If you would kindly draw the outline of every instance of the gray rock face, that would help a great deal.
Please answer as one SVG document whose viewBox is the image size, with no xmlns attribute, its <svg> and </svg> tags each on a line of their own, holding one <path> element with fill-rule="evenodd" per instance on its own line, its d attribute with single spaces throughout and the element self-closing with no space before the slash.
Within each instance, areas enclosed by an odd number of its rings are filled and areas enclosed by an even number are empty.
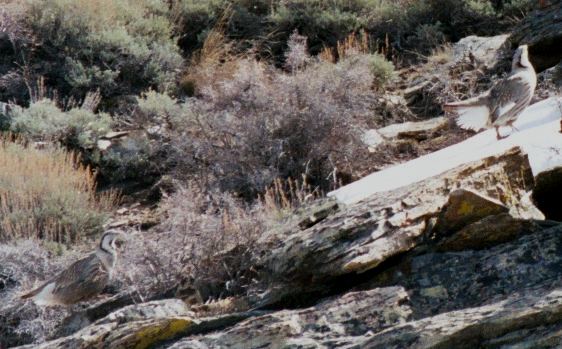
<svg viewBox="0 0 562 349">
<path fill-rule="evenodd" d="M 492 69 L 498 62 L 500 60 L 506 56 L 510 46 L 508 34 L 491 37 L 468 36 L 458 41 L 453 47 L 453 61 L 457 63 L 469 56 L 471 60 L 475 60 L 487 69 Z"/>
<path fill-rule="evenodd" d="M 375 268 L 388 259 L 410 251 L 432 234 L 432 228 L 438 217 L 443 230 L 459 229 L 466 225 L 487 215 L 508 211 L 506 204 L 517 208 L 521 199 L 534 181 L 525 155 L 515 149 L 505 154 L 462 166 L 436 177 L 379 195 L 341 209 L 306 230 L 294 229 L 290 233 L 282 232 L 278 238 L 270 237 L 268 253 L 265 257 L 266 267 L 274 279 L 292 280 L 308 289 L 325 288 L 324 283 L 343 275 L 364 273 Z M 466 212 L 456 212 L 456 216 L 442 213 L 442 208 L 451 200 L 459 207 L 471 209 Z M 490 196 L 490 200 L 472 193 L 450 200 L 451 194 L 458 188 L 472 188 L 482 195 Z M 298 287 L 289 290 L 300 291 Z"/>
<path fill-rule="evenodd" d="M 549 290 L 562 287 L 562 275 L 559 271 L 562 267 L 562 226 L 552 222 L 538 222 L 533 225 L 522 229 L 520 237 L 505 243 L 484 249 L 474 250 L 469 246 L 462 251 L 452 252 L 430 252 L 408 258 L 396 266 L 387 270 L 374 278 L 366 287 L 380 287 L 388 285 L 400 285 L 409 290 L 414 317 L 421 318 L 445 312 L 497 302 L 512 294 L 529 292 L 536 289 Z M 500 221 L 495 217 L 486 224 L 492 226 Z"/>
<path fill-rule="evenodd" d="M 24 349 L 44 349 L 109 348 L 149 348 L 177 337 L 204 332 L 210 332 L 228 327 L 249 317 L 259 315 L 260 313 L 251 312 L 198 319 L 193 312 L 189 311 L 185 303 L 178 299 L 167 299 L 128 306 L 116 311 L 71 335 L 38 345 L 31 345 L 18 347 Z"/>
<path fill-rule="evenodd" d="M 356 347 L 360 348 L 459 348 L 555 348 L 559 347 L 561 335 L 559 329 L 562 316 L 562 289 L 552 291 L 532 292 L 527 295 L 518 295 L 496 303 L 442 314 L 397 326 L 378 333 Z"/>
<path fill-rule="evenodd" d="M 174 344 L 170 348 L 177 349 L 200 348 L 334 348 L 349 347 L 363 341 L 373 333 L 397 324 L 405 323 L 410 315 L 410 309 L 405 303 L 409 297 L 402 287 L 390 287 L 359 292 L 348 293 L 338 298 L 323 302 L 313 307 L 301 310 L 283 311 L 247 320 L 238 324 L 232 328 L 222 332 L 185 340 Z"/>
<path fill-rule="evenodd" d="M 536 71 L 540 72 L 557 64 L 562 60 L 562 51 L 560 43 L 562 39 L 562 2 L 552 0 L 553 4 L 539 11 L 535 11 L 526 17 L 521 25 L 516 28 L 510 39 L 514 43 L 518 45 L 525 44 L 529 45 L 530 55 L 531 61 L 534 66 Z"/>
</svg>

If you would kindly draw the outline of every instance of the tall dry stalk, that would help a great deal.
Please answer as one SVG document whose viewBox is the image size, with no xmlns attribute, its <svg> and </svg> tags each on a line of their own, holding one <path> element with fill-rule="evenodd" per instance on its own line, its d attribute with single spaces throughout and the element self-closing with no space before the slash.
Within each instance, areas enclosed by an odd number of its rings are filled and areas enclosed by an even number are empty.
<svg viewBox="0 0 562 349">
<path fill-rule="evenodd" d="M 268 212 L 290 211 L 304 204 L 305 203 L 323 196 L 323 193 L 317 188 L 313 187 L 308 183 L 305 175 L 304 174 L 301 181 L 289 178 L 285 180 L 277 178 L 270 187 L 267 188 L 261 200 L 263 205 Z"/>
<path fill-rule="evenodd" d="M 213 86 L 223 81 L 230 80 L 238 69 L 238 60 L 240 57 L 234 53 L 233 45 L 228 41 L 224 33 L 229 20 L 233 13 L 232 7 L 228 6 L 224 11 L 214 27 L 208 34 L 201 49 L 193 54 L 188 70 L 181 82 L 185 89 L 193 89 L 195 93 L 203 86 Z"/>
<path fill-rule="evenodd" d="M 371 45 L 368 33 L 364 30 L 362 30 L 358 33 L 352 33 L 346 37 L 343 41 L 339 41 L 335 47 L 325 47 L 319 54 L 320 59 L 328 62 L 335 63 L 340 60 L 342 60 L 351 55 L 363 53 L 370 53 Z"/>
</svg>

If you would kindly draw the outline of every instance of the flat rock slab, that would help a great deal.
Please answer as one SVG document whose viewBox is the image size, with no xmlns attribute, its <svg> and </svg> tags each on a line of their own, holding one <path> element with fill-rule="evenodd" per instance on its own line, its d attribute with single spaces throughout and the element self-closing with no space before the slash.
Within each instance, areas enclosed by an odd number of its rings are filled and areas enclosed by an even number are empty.
<svg viewBox="0 0 562 349">
<path fill-rule="evenodd" d="M 488 196 L 494 201 L 489 204 L 495 209 L 484 210 L 477 215 L 481 219 L 483 211 L 493 214 L 505 211 L 504 204 L 497 203 L 509 197 L 509 205 L 517 207 L 519 198 L 532 187 L 533 179 L 527 158 L 519 149 L 514 149 L 502 155 L 490 157 L 476 162 L 464 165 L 438 176 L 395 190 L 375 195 L 359 203 L 342 207 L 313 226 L 304 230 L 295 228 L 270 237 L 264 258 L 266 268 L 273 278 L 299 281 L 310 287 L 325 280 L 351 273 L 360 273 L 373 269 L 388 259 L 408 251 L 418 245 L 422 236 L 431 226 L 433 219 L 438 217 L 442 209 L 448 201 L 451 193 L 460 188 L 472 188 L 482 194 L 477 201 L 471 191 L 472 203 L 484 203 L 483 196 Z M 474 220 L 475 210 L 469 213 Z M 457 221 L 463 221 L 462 216 L 457 216 Z M 455 229 L 462 228 L 456 221 Z"/>
<path fill-rule="evenodd" d="M 244 313 L 228 314 L 220 316 L 203 318 L 197 318 L 180 299 L 168 299 L 132 305 L 122 308 L 68 336 L 56 339 L 45 343 L 22 346 L 17 348 L 26 349 L 94 349 L 106 348 L 110 349 L 117 348 L 150 348 L 178 337 L 210 332 L 224 329 L 253 316 L 263 315 L 264 312 L 249 311 Z"/>
<path fill-rule="evenodd" d="M 453 235 L 442 240 L 437 245 L 437 250 L 442 252 L 449 251 L 456 251 L 477 250 L 489 248 L 500 244 L 514 240 L 523 235 L 535 233 L 543 229 L 541 222 L 530 220 L 515 218 L 507 213 L 503 213 L 495 215 L 490 215 L 461 229 L 453 234 Z"/>
<path fill-rule="evenodd" d="M 479 307 L 466 309 L 442 314 L 432 317 L 399 325 L 389 329 L 381 331 L 357 346 L 357 348 L 411 348 L 418 349 L 427 348 L 437 349 L 507 348 L 509 344 L 515 345 L 510 348 L 538 348 L 534 346 L 514 346 L 520 344 L 520 331 L 526 329 L 540 332 L 546 326 L 559 324 L 562 319 L 562 289 L 558 289 L 551 291 L 541 291 L 531 292 L 527 295 L 511 297 L 503 301 Z M 526 343 L 537 344 L 548 341 L 552 342 L 560 337 L 560 331 L 547 332 L 549 337 L 537 338 L 532 338 Z M 519 334 L 510 340 L 511 333 Z M 502 338 L 502 346 L 498 344 L 498 338 Z M 552 349 L 557 346 L 545 346 Z"/>
<path fill-rule="evenodd" d="M 18 347 L 18 348 L 35 349 L 67 349 L 110 348 L 148 348 L 153 345 L 160 342 L 171 338 L 185 331 L 194 324 L 193 319 L 188 317 L 177 317 L 173 318 L 164 318 L 150 319 L 122 324 L 115 322 L 111 322 L 89 326 L 72 335 L 41 344 Z"/>
<path fill-rule="evenodd" d="M 129 134 L 129 131 L 112 131 L 100 138 L 104 139 L 109 140 L 126 136 Z"/>
<path fill-rule="evenodd" d="M 297 310 L 285 310 L 259 317 L 246 320 L 227 330 L 218 333 L 197 337 L 188 338 L 178 342 L 168 348 L 178 349 L 205 348 L 287 348 L 340 348 L 360 343 L 373 333 L 397 324 L 405 323 L 410 318 L 410 308 L 406 305 L 408 298 L 407 293 L 401 287 L 390 287 L 365 291 L 348 293 L 338 298 L 325 301 L 313 307 Z"/>
<path fill-rule="evenodd" d="M 377 130 L 378 134 L 387 139 L 397 138 L 400 139 L 407 139 L 424 140 L 430 138 L 432 134 L 448 126 L 448 120 L 444 117 L 437 117 L 428 120 L 416 122 L 408 122 L 396 124 L 393 124 Z"/>
<path fill-rule="evenodd" d="M 106 324 L 114 322 L 119 323 L 124 323 L 149 319 L 161 319 L 177 317 L 187 317 L 196 318 L 195 313 L 189 310 L 189 308 L 186 303 L 179 299 L 166 299 L 131 305 L 122 308 L 95 322 L 94 325 Z"/>
<path fill-rule="evenodd" d="M 542 172 L 562 165 L 562 137 L 560 137 L 560 121 L 562 117 L 562 111 L 560 107 L 562 98 L 551 98 L 534 104 L 525 109 L 513 125 L 520 131 L 511 133 L 509 137 L 498 141 L 494 129 L 483 131 L 461 142 L 409 161 L 371 174 L 327 194 L 342 203 L 354 204 L 371 196 L 416 183 L 441 174 L 462 165 L 491 156 L 498 156 L 515 147 L 521 148 L 528 156 L 534 176 Z M 509 128 L 500 132 L 510 133 Z"/>
</svg>

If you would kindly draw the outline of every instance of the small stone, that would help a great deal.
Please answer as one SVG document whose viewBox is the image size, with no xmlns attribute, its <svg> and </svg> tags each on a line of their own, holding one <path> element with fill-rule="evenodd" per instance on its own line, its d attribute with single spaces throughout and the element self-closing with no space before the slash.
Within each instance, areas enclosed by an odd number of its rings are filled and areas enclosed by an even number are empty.
<svg viewBox="0 0 562 349">
<path fill-rule="evenodd" d="M 368 130 L 367 130 L 362 134 L 361 139 L 362 140 L 364 144 L 368 146 L 370 152 L 373 152 L 376 147 L 381 144 L 384 143 L 384 140 L 378 132 L 374 129 L 370 129 Z"/>
<path fill-rule="evenodd" d="M 129 225 L 130 221 L 131 220 L 118 220 L 120 221 L 115 221 L 108 224 L 107 227 L 108 228 L 114 228 L 123 226 L 128 225 Z"/>
<path fill-rule="evenodd" d="M 129 131 L 113 131 L 108 133 L 104 136 L 100 138 L 104 139 L 108 139 L 107 140 L 124 137 L 125 136 L 129 134 Z"/>
<path fill-rule="evenodd" d="M 48 145 L 50 143 L 42 141 L 38 141 L 33 143 L 33 148 L 38 149 L 45 149 Z"/>
<path fill-rule="evenodd" d="M 158 125 L 154 125 L 156 126 L 152 126 L 147 129 L 147 133 L 151 135 L 159 134 L 162 128 L 162 127 Z"/>
<path fill-rule="evenodd" d="M 408 122 L 396 124 L 393 124 L 377 130 L 379 135 L 386 139 L 397 138 L 402 139 L 406 139 L 408 138 L 418 140 L 422 140 L 430 138 L 431 134 L 446 127 L 448 124 L 448 120 L 443 117 L 436 117 L 438 118 L 433 118 L 426 121 L 416 122 Z"/>
<path fill-rule="evenodd" d="M 112 142 L 108 140 L 101 139 L 97 141 L 97 148 L 100 150 L 107 150 L 110 146 L 111 148 Z"/>
</svg>

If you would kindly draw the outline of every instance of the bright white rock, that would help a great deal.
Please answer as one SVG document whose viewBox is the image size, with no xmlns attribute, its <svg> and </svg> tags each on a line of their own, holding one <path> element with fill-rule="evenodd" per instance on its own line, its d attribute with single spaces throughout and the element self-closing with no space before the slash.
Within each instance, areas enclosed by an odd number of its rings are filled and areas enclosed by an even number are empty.
<svg viewBox="0 0 562 349">
<path fill-rule="evenodd" d="M 374 194 L 398 188 L 439 174 L 465 163 L 500 154 L 513 147 L 520 146 L 528 155 L 534 176 L 542 172 L 562 165 L 562 137 L 560 121 L 562 117 L 562 97 L 553 97 L 530 106 L 520 115 L 514 126 L 520 131 L 514 131 L 508 138 L 497 141 L 494 129 L 487 130 L 472 137 L 462 142 L 407 162 L 372 174 L 328 194 L 342 203 L 349 204 L 359 201 Z M 508 133 L 510 128 L 506 126 Z"/>
</svg>

